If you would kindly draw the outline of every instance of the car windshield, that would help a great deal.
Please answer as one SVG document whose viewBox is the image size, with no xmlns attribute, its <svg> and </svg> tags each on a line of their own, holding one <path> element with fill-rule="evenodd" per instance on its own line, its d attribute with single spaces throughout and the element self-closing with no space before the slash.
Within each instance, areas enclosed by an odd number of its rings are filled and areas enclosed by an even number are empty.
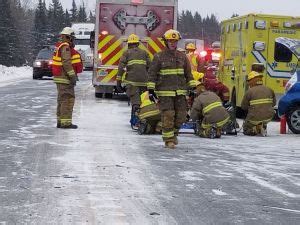
<svg viewBox="0 0 300 225">
<path fill-rule="evenodd" d="M 48 59 L 52 58 L 53 55 L 53 51 L 50 49 L 44 49 L 40 50 L 40 51 L 37 56 L 37 59 Z"/>
<path fill-rule="evenodd" d="M 75 39 L 74 43 L 75 41 L 75 45 L 90 45 L 90 40 L 88 39 Z"/>
</svg>

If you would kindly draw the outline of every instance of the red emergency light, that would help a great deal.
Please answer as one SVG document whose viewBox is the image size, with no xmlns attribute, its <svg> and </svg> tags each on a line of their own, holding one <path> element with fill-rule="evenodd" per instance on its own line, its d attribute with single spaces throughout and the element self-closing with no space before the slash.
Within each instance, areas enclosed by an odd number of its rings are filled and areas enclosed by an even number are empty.
<svg viewBox="0 0 300 225">
<path fill-rule="evenodd" d="M 131 3 L 134 4 L 143 4 L 143 0 L 131 0 Z"/>
</svg>

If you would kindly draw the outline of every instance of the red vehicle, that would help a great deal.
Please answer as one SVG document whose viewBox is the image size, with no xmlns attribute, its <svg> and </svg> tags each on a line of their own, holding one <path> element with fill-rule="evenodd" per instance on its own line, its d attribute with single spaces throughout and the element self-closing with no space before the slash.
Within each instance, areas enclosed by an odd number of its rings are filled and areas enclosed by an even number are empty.
<svg viewBox="0 0 300 225">
<path fill-rule="evenodd" d="M 108 0 L 97 0 L 96 9 L 95 37 L 93 75 L 93 85 L 95 88 L 95 97 L 102 97 L 104 93 L 105 97 L 112 97 L 116 84 L 116 76 L 119 61 L 124 51 L 127 47 L 127 37 L 133 33 L 139 36 L 141 41 L 140 47 L 148 52 L 151 58 L 164 47 L 163 41 L 161 39 L 165 31 L 169 29 L 176 29 L 177 23 L 177 18 L 178 4 L 177 0 L 124 0 L 120 1 Z"/>
</svg>

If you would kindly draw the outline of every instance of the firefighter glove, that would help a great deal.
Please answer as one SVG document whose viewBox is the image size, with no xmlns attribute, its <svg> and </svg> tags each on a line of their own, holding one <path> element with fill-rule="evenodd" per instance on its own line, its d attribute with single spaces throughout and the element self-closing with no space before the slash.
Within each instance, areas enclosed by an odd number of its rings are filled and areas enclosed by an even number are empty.
<svg viewBox="0 0 300 225">
<path fill-rule="evenodd" d="M 148 89 L 149 94 L 149 98 L 152 102 L 156 102 L 158 98 L 157 97 L 156 93 L 155 93 L 154 89 Z"/>
<path fill-rule="evenodd" d="M 75 75 L 73 76 L 71 76 L 70 79 L 70 85 L 75 86 L 76 86 L 77 78 L 77 76 Z"/>
</svg>

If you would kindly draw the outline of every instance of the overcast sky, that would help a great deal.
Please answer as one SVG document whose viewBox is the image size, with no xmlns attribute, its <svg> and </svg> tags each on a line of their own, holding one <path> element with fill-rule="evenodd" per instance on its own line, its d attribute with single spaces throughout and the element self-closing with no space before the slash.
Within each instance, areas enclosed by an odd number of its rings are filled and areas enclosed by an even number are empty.
<svg viewBox="0 0 300 225">
<path fill-rule="evenodd" d="M 190 10 L 193 12 L 198 11 L 202 17 L 208 15 L 215 14 L 219 20 L 230 18 L 233 13 L 238 13 L 236 14 L 242 15 L 250 13 L 257 13 L 276 14 L 283 15 L 300 16 L 299 12 L 300 10 L 300 0 L 249 0 L 247 1 L 241 0 L 184 0 L 179 0 L 179 11 L 184 10 Z M 82 1 L 89 9 L 93 10 L 96 0 L 75 0 L 78 7 Z M 70 9 L 72 4 L 72 0 L 61 0 L 64 8 Z M 45 0 L 50 2 L 53 0 Z M 38 0 L 35 1 L 38 2 Z"/>
</svg>

